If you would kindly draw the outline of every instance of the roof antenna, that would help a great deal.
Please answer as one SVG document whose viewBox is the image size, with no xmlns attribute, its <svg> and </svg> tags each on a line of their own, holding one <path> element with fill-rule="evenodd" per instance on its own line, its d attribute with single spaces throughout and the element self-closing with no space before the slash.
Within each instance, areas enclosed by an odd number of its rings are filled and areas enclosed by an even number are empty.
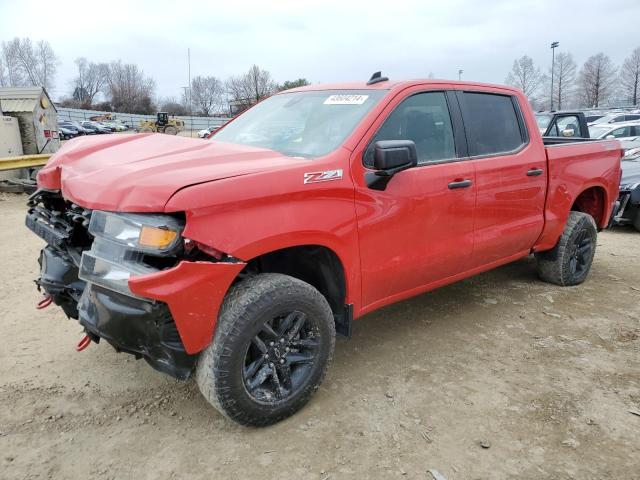
<svg viewBox="0 0 640 480">
<path fill-rule="evenodd" d="M 378 71 L 374 73 L 373 74 L 367 83 L 367 85 L 372 85 L 380 82 L 389 81 L 388 77 L 383 77 L 381 73 L 381 71 Z"/>
</svg>

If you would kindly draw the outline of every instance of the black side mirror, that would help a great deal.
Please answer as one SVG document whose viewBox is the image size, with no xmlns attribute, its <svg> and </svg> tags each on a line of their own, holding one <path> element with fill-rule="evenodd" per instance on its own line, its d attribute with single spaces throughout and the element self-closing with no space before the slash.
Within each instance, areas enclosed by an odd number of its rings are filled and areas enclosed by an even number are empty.
<svg viewBox="0 0 640 480">
<path fill-rule="evenodd" d="M 377 190 L 385 190 L 387 184 L 394 175 L 402 171 L 417 165 L 417 152 L 415 143 L 410 140 L 388 140 L 384 141 L 379 141 L 374 144 L 374 152 L 373 167 L 375 171 L 366 173 L 366 183 L 369 188 Z"/>
</svg>

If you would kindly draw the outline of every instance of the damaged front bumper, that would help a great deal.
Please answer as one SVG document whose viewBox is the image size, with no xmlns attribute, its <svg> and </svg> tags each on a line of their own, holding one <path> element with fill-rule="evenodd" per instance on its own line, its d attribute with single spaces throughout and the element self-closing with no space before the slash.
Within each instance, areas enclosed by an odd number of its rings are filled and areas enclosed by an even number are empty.
<svg viewBox="0 0 640 480">
<path fill-rule="evenodd" d="M 91 238 L 87 229 L 90 213 L 78 216 L 77 205 L 64 209 L 60 203 L 46 207 L 31 202 L 26 225 L 48 243 L 40 255 L 41 277 L 35 282 L 55 304 L 63 308 L 68 317 L 77 319 L 91 340 L 98 342 L 103 338 L 118 351 L 132 354 L 147 361 L 153 368 L 179 379 L 187 379 L 192 373 L 198 353 L 211 342 L 219 308 L 229 287 L 245 264 L 234 259 L 218 262 L 177 259 L 170 265 L 158 264 L 158 259 L 153 259 L 141 269 L 133 269 L 123 283 L 102 283 L 102 278 L 80 274 L 86 258 L 92 259 L 104 252 L 98 241 Z M 116 264 L 123 272 L 132 264 L 133 258 L 129 254 Z"/>
</svg>

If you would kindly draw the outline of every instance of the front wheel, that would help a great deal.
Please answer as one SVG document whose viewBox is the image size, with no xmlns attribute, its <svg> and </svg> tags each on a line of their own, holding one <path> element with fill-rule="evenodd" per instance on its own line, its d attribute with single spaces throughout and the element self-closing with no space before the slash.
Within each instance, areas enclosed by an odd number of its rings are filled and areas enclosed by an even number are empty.
<svg viewBox="0 0 640 480">
<path fill-rule="evenodd" d="M 541 279 L 547 282 L 562 286 L 571 286 L 583 283 L 589 273 L 595 253 L 597 240 L 597 229 L 594 219 L 586 213 L 571 211 L 563 232 L 557 244 L 552 250 L 536 253 L 537 267 L 538 273 Z"/>
<path fill-rule="evenodd" d="M 327 301 L 314 287 L 300 280 L 281 274 L 260 274 L 234 285 L 227 294 L 221 308 L 213 341 L 200 355 L 196 371 L 196 380 L 203 395 L 220 412 L 240 424 L 254 426 L 270 425 L 290 416 L 304 406 L 321 383 L 333 353 L 335 342 L 335 327 L 332 313 Z"/>
</svg>

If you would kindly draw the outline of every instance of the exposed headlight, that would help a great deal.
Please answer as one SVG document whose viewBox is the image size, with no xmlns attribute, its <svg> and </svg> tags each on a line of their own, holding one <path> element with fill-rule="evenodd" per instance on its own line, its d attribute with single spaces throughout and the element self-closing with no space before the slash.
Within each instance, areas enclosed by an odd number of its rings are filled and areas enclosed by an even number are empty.
<svg viewBox="0 0 640 480">
<path fill-rule="evenodd" d="M 126 214 L 121 214 L 99 211 L 93 211 L 88 231 L 96 237 L 101 237 L 139 251 L 161 254 L 171 251 L 179 243 L 182 225 L 176 218 L 164 215 Z"/>
<path fill-rule="evenodd" d="M 131 276 L 153 273 L 159 270 L 144 262 L 145 255 L 165 256 L 172 253 L 180 241 L 181 223 L 178 219 L 166 215 L 120 214 L 93 210 L 89 227 L 89 231 L 95 238 L 90 250 L 83 252 L 78 276 L 83 280 L 126 295 L 135 296 L 129 289 L 128 282 Z"/>
</svg>

